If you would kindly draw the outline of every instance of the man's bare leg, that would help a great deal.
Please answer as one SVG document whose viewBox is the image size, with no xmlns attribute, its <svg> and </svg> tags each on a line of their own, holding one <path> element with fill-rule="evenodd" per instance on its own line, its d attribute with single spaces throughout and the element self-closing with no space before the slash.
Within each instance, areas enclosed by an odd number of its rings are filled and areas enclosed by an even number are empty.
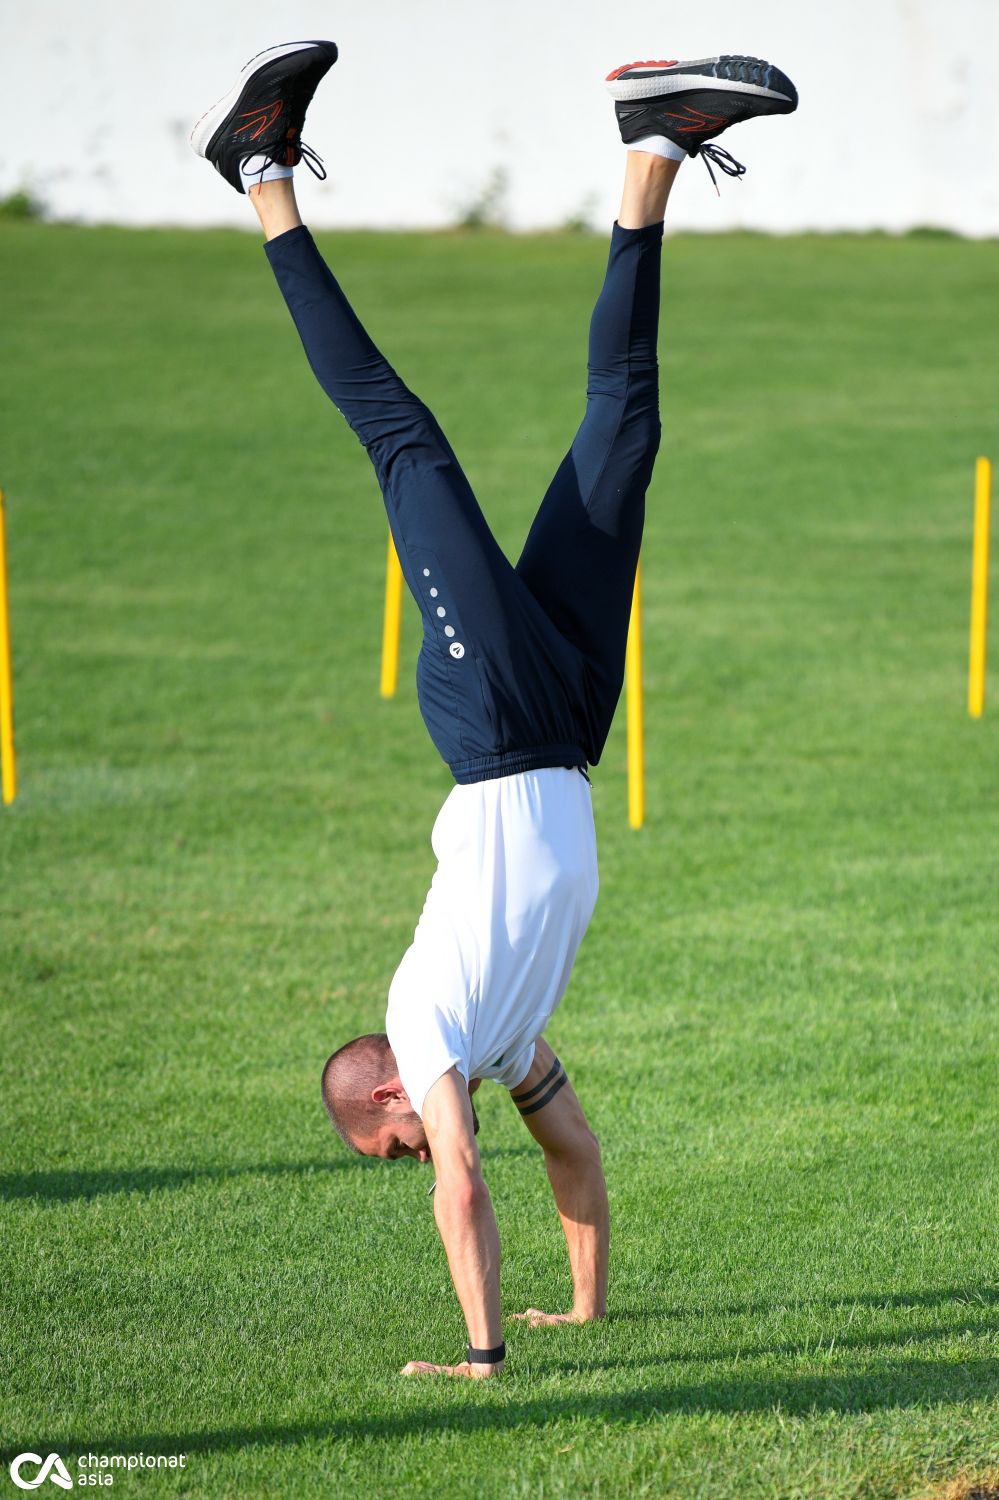
<svg viewBox="0 0 999 1500">
<path fill-rule="evenodd" d="M 637 229 L 662 221 L 673 182 L 682 163 L 642 151 L 628 151 L 623 192 L 618 222 L 624 229 Z M 247 192 L 268 241 L 302 224 L 295 194 L 293 178 L 285 178 L 253 185 Z"/>
<path fill-rule="evenodd" d="M 248 196 L 256 212 L 267 241 L 302 225 L 292 178 L 283 178 L 255 184 L 248 189 Z M 629 156 L 637 155 L 632 151 Z"/>
<path fill-rule="evenodd" d="M 637 229 L 662 221 L 673 182 L 682 163 L 642 151 L 628 151 L 623 192 L 618 222 L 624 229 Z M 253 185 L 247 192 L 268 241 L 302 224 L 296 199 L 293 179 L 285 178 Z"/>
<path fill-rule="evenodd" d="M 670 191 L 681 163 L 646 151 L 629 150 L 626 154 L 627 159 L 621 207 L 617 221 L 622 229 L 638 229 L 663 221 Z"/>
</svg>

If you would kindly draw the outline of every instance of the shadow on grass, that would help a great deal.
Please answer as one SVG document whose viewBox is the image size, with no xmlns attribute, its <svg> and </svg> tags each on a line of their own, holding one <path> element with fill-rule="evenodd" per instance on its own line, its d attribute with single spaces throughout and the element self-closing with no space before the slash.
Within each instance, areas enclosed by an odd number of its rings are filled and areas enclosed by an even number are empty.
<svg viewBox="0 0 999 1500">
<path fill-rule="evenodd" d="M 999 1286 L 980 1287 L 956 1287 L 915 1292 L 886 1294 L 872 1294 L 830 1299 L 824 1304 L 830 1308 L 855 1306 L 877 1308 L 934 1307 L 946 1302 L 954 1301 L 971 1304 L 988 1305 L 999 1303 Z"/>
<path fill-rule="evenodd" d="M 584 1353 L 577 1361 L 562 1361 L 546 1365 L 544 1369 L 561 1374 L 579 1374 L 595 1369 L 649 1370 L 687 1365 L 729 1364 L 734 1361 L 780 1358 L 803 1359 L 848 1351 L 885 1351 L 895 1347 L 938 1342 L 945 1339 L 999 1333 L 999 1321 L 993 1317 L 972 1322 L 962 1318 L 954 1324 L 937 1324 L 930 1328 L 914 1329 L 906 1327 L 885 1333 L 866 1334 L 859 1330 L 841 1335 L 833 1330 L 823 1336 L 811 1339 L 759 1345 L 744 1342 L 726 1347 L 690 1350 L 674 1354 L 650 1353 L 646 1358 L 593 1360 Z"/>
<path fill-rule="evenodd" d="M 195 1182 L 232 1180 L 237 1178 L 285 1176 L 340 1172 L 346 1169 L 385 1170 L 385 1162 L 345 1153 L 341 1157 L 293 1162 L 263 1163 L 233 1166 L 173 1166 L 75 1171 L 70 1169 L 0 1175 L 0 1201 L 32 1200 L 56 1203 L 136 1192 L 144 1194 L 183 1187 Z M 483 1159 L 534 1154 L 530 1146 L 483 1149 Z"/>
<path fill-rule="evenodd" d="M 240 1178 L 334 1173 L 347 1169 L 370 1169 L 383 1166 L 380 1162 L 345 1154 L 342 1158 L 320 1159 L 310 1161 L 261 1163 L 238 1166 L 172 1166 L 80 1171 L 62 1170 L 0 1175 L 0 1200 L 32 1200 L 56 1203 L 124 1193 L 146 1193 L 177 1188 L 202 1181 L 225 1181 Z"/>
<path fill-rule="evenodd" d="M 866 1308 L 879 1309 L 930 1308 L 953 1302 L 986 1306 L 999 1303 L 999 1286 L 972 1287 L 964 1286 L 895 1293 L 872 1293 L 824 1298 L 808 1298 L 728 1304 L 701 1304 L 690 1306 L 643 1306 L 615 1310 L 612 1315 L 615 1321 L 647 1322 L 650 1316 L 679 1320 L 701 1320 L 705 1318 L 771 1315 L 779 1311 L 798 1311 L 810 1309 L 839 1309 Z"/>
<path fill-rule="evenodd" d="M 999 1377 L 999 1358 L 954 1365 L 946 1362 L 912 1361 L 886 1366 L 882 1372 L 780 1378 L 723 1380 L 674 1385 L 647 1385 L 614 1392 L 552 1396 L 549 1389 L 532 1400 L 517 1399 L 520 1382 L 507 1380 L 461 1392 L 472 1401 L 453 1401 L 438 1409 L 281 1423 L 187 1431 L 51 1433 L 38 1440 L 46 1451 L 115 1453 L 146 1452 L 199 1454 L 327 1441 L 392 1440 L 414 1435 L 454 1434 L 546 1428 L 562 1419 L 627 1424 L 674 1415 L 747 1414 L 780 1410 L 784 1415 L 803 1416 L 826 1412 L 856 1414 L 894 1408 L 974 1401 L 993 1397 Z"/>
</svg>

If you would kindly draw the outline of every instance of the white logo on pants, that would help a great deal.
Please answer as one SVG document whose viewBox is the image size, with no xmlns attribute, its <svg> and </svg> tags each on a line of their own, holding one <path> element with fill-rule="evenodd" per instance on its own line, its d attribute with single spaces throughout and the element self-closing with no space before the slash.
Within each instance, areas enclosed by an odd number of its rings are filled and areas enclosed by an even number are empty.
<svg viewBox="0 0 999 1500">
<path fill-rule="evenodd" d="M 462 643 L 455 641 L 450 645 L 449 650 L 453 658 L 459 659 L 463 657 L 465 649 Z"/>
<path fill-rule="evenodd" d="M 43 1462 L 40 1456 L 28 1451 L 17 1456 L 10 1465 L 10 1475 L 15 1485 L 24 1490 L 35 1490 L 48 1478 L 64 1489 L 73 1489 L 73 1481 L 59 1455 L 53 1452 Z M 26 1463 L 41 1465 L 40 1472 L 31 1480 L 21 1476 L 21 1466 Z"/>
</svg>

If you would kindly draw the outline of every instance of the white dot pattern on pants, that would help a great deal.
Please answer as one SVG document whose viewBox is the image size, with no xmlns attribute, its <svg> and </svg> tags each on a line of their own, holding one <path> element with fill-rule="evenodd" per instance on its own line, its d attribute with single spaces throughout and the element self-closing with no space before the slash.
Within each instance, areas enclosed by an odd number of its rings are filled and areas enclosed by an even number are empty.
<svg viewBox="0 0 999 1500">
<path fill-rule="evenodd" d="M 440 618 L 444 618 L 446 614 L 446 609 L 442 606 L 438 606 L 436 613 Z"/>
<path fill-rule="evenodd" d="M 423 576 L 429 578 L 430 574 L 430 570 L 427 568 L 423 568 Z"/>
<path fill-rule="evenodd" d="M 444 632 L 447 637 L 453 637 L 455 633 L 454 627 L 448 625 L 444 627 Z"/>
<path fill-rule="evenodd" d="M 436 598 L 438 595 L 438 589 L 435 587 L 431 587 L 430 592 L 429 590 L 431 598 Z"/>
</svg>

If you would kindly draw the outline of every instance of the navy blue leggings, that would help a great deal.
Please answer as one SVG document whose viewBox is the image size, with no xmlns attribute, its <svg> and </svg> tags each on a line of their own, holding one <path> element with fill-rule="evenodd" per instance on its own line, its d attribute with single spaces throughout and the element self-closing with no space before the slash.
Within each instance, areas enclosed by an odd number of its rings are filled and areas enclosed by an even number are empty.
<svg viewBox="0 0 999 1500">
<path fill-rule="evenodd" d="M 432 739 L 458 782 L 472 782 L 543 766 L 595 764 L 601 755 L 621 689 L 632 592 L 644 521 L 645 496 L 659 443 L 657 343 L 662 225 L 627 231 L 614 225 L 606 277 L 590 325 L 587 405 L 582 423 L 541 504 L 516 567 L 502 554 L 449 444 L 428 408 L 410 391 L 370 340 L 304 226 L 269 241 L 265 249 L 320 386 L 343 414 L 373 462 L 406 581 L 421 610 L 425 633 L 416 676 L 420 708 Z"/>
</svg>

